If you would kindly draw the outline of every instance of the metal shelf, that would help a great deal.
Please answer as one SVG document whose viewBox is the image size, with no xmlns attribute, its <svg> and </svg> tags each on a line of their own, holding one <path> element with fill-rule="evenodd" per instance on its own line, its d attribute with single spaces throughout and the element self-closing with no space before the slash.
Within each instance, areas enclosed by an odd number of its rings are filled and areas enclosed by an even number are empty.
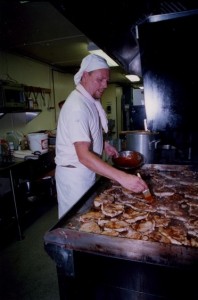
<svg viewBox="0 0 198 300">
<path fill-rule="evenodd" d="M 28 109 L 24 110 L 18 109 L 16 110 L 10 111 L 4 110 L 0 110 L 0 119 L 4 117 L 6 115 L 4 114 L 12 113 L 10 114 L 24 113 L 26 116 L 26 123 L 30 122 L 31 121 L 41 113 L 43 111 L 40 109 L 34 110 Z"/>
</svg>

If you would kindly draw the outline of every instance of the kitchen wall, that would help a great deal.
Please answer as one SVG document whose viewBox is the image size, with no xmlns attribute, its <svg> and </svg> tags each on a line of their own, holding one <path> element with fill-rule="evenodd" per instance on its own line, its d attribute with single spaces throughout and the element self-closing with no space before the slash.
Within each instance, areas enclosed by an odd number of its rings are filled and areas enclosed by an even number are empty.
<svg viewBox="0 0 198 300">
<path fill-rule="evenodd" d="M 26 114 L 24 113 L 6 114 L 0 121 L 0 133 L 1 135 L 10 130 L 22 132 L 25 134 L 32 131 L 36 131 L 44 129 L 54 129 L 56 126 L 56 122 L 59 111 L 58 102 L 66 97 L 68 93 L 67 91 L 73 89 L 72 76 L 68 74 L 64 74 L 52 71 L 51 67 L 45 64 L 26 58 L 2 52 L 0 52 L 0 78 L 6 80 L 11 80 L 25 85 L 50 89 L 52 93 L 43 95 L 44 100 L 39 93 L 37 97 L 39 108 L 43 111 L 38 116 L 31 121 L 27 123 Z M 29 96 L 34 98 L 34 94 Z"/>
<path fill-rule="evenodd" d="M 113 85 L 109 85 L 108 89 L 105 92 L 102 99 L 102 104 L 107 114 L 108 119 L 111 120 L 115 121 L 115 126 L 112 131 L 114 132 L 110 138 L 116 139 L 117 138 L 119 133 L 122 129 L 121 130 L 122 118 L 121 102 L 122 96 L 122 88 L 118 86 Z"/>
<path fill-rule="evenodd" d="M 27 115 L 24 113 L 19 113 L 7 114 L 2 118 L 0 120 L 0 138 L 5 137 L 5 133 L 11 130 L 24 134 L 35 131 L 44 130 L 52 130 L 56 128 L 59 111 L 58 102 L 65 99 L 74 87 L 73 76 L 72 74 L 66 74 L 53 70 L 51 66 L 31 59 L 3 52 L 0 52 L 0 79 L 13 81 L 30 86 L 39 87 L 52 90 L 50 94 L 44 94 L 44 100 L 41 94 L 36 95 L 39 107 L 42 111 L 37 117 L 28 122 Z M 120 122 L 121 122 L 121 97 L 122 89 L 117 87 L 114 85 L 109 85 L 108 89 L 103 96 L 102 103 L 105 109 L 110 104 L 112 108 L 108 117 Z M 30 97 L 34 97 L 35 95 L 30 94 Z M 115 128 L 120 128 L 121 124 Z"/>
</svg>

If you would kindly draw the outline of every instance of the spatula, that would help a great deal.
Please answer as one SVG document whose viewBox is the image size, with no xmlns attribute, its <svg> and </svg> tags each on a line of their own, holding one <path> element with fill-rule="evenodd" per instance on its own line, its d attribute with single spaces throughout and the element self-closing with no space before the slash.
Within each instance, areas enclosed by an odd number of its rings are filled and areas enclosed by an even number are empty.
<svg viewBox="0 0 198 300">
<path fill-rule="evenodd" d="M 149 188 L 148 188 L 142 192 L 145 199 L 146 200 L 150 202 L 154 201 L 153 200 L 153 198 L 150 192 Z M 141 173 L 137 173 L 137 176 L 140 178 L 142 178 L 140 174 Z"/>
</svg>

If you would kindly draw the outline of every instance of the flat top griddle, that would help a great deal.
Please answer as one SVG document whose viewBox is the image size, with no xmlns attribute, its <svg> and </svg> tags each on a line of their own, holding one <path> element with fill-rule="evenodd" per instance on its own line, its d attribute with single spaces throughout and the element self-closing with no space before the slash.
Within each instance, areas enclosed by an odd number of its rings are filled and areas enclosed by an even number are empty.
<svg viewBox="0 0 198 300">
<path fill-rule="evenodd" d="M 181 245 L 167 244 L 159 242 L 132 239 L 121 237 L 110 236 L 106 235 L 79 231 L 80 224 L 79 221 L 79 217 L 90 210 L 93 205 L 94 198 L 98 195 L 105 189 L 109 187 L 110 183 L 108 179 L 101 177 L 98 180 L 78 202 L 77 204 L 72 207 L 70 211 L 63 216 L 56 225 L 51 228 L 44 236 L 44 241 L 46 249 L 51 244 L 55 245 L 63 249 L 72 250 L 104 255 L 131 260 L 150 263 L 153 263 L 172 266 L 174 265 L 178 266 L 183 265 L 187 266 L 192 265 L 197 265 L 198 261 L 198 248 Z M 171 171 L 176 173 L 185 170 L 190 170 L 192 166 L 170 165 L 158 165 L 154 164 L 152 165 L 144 165 L 140 171 L 146 169 L 151 170 L 155 169 L 161 172 L 169 172 Z"/>
</svg>

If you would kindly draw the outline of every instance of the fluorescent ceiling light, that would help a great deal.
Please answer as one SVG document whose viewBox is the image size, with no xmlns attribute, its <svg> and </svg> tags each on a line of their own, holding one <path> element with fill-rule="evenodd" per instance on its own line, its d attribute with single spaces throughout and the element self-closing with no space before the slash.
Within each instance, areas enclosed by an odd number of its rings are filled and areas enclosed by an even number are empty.
<svg viewBox="0 0 198 300">
<path fill-rule="evenodd" d="M 126 79 L 127 78 L 132 82 L 139 82 L 140 80 L 139 76 L 135 75 L 125 75 Z"/>
<path fill-rule="evenodd" d="M 88 46 L 88 50 L 89 52 L 100 56 L 106 59 L 107 63 L 108 63 L 109 67 L 114 67 L 119 65 L 112 59 L 102 50 L 100 48 L 99 49 L 97 45 L 92 42 L 89 42 Z"/>
</svg>

